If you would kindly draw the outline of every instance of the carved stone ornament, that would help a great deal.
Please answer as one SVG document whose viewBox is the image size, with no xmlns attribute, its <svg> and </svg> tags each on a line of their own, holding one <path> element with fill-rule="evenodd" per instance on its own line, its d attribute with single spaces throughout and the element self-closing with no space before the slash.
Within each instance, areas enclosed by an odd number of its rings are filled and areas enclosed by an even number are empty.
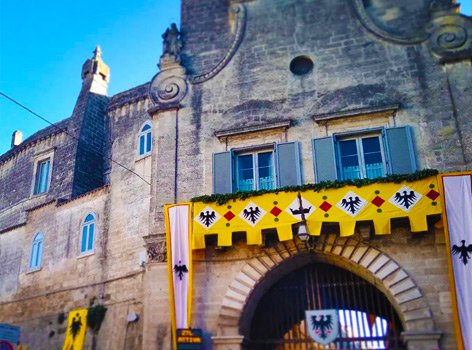
<svg viewBox="0 0 472 350">
<path fill-rule="evenodd" d="M 192 84 L 198 84 L 207 81 L 215 76 L 230 62 L 237 50 L 241 43 L 243 38 L 246 25 L 246 9 L 243 3 L 233 4 L 230 11 L 236 15 L 236 24 L 235 33 L 231 45 L 226 53 L 216 66 L 210 70 L 204 73 L 195 75 L 189 78 Z"/>
<path fill-rule="evenodd" d="M 159 263 L 167 261 L 167 253 L 165 237 L 164 235 L 151 235 L 143 237 L 146 243 L 145 247 L 147 248 L 148 262 L 151 263 Z"/>
<path fill-rule="evenodd" d="M 466 55 L 471 56 L 472 44 L 472 21 L 465 17 L 456 14 L 450 15 L 438 16 L 432 19 L 429 42 L 434 53 L 442 57 L 446 60 Z"/>
<path fill-rule="evenodd" d="M 170 69 L 159 73 L 154 77 L 151 83 L 149 94 L 153 103 L 157 105 L 161 109 L 165 109 L 178 107 L 180 103 L 187 94 L 188 86 L 187 82 L 182 76 L 172 74 L 174 69 Z"/>
<path fill-rule="evenodd" d="M 163 56 L 167 55 L 173 57 L 176 62 L 180 62 L 180 52 L 183 47 L 183 42 L 181 38 L 181 34 L 177 27 L 176 23 L 172 23 L 171 25 L 162 36 L 163 40 Z"/>
</svg>

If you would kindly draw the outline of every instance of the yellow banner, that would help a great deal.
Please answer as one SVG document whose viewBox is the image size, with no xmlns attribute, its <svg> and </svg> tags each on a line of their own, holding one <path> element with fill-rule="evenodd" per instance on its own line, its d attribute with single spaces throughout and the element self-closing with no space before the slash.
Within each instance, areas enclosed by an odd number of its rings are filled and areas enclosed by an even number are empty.
<svg viewBox="0 0 472 350">
<path fill-rule="evenodd" d="M 356 221 L 373 221 L 376 234 L 391 234 L 390 219 L 408 216 L 412 232 L 427 231 L 427 215 L 442 214 L 442 201 L 440 197 L 437 178 L 434 176 L 412 182 L 392 183 L 377 183 L 361 187 L 349 186 L 317 192 L 310 190 L 303 192 L 287 192 L 271 193 L 240 200 L 230 201 L 223 205 L 198 202 L 194 203 L 194 249 L 205 248 L 205 235 L 218 234 L 218 246 L 232 246 L 232 233 L 239 232 L 246 232 L 247 244 L 262 244 L 261 231 L 265 229 L 276 229 L 280 241 L 292 239 L 292 224 L 302 221 L 302 213 L 307 223 L 309 235 L 319 235 L 323 222 L 339 222 L 341 236 L 354 235 Z"/>
<path fill-rule="evenodd" d="M 79 309 L 69 312 L 67 330 L 63 348 L 63 350 L 82 350 L 85 338 L 87 325 L 87 319 L 88 309 Z"/>
</svg>

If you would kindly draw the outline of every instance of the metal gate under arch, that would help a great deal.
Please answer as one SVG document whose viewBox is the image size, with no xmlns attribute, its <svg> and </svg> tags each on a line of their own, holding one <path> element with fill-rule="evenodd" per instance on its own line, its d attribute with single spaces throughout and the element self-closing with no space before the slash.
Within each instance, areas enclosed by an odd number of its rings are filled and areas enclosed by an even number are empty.
<svg viewBox="0 0 472 350">
<path fill-rule="evenodd" d="M 365 280 L 351 272 L 329 264 L 315 262 L 304 266 L 286 275 L 269 288 L 259 301 L 255 309 L 250 328 L 250 348 L 256 350 L 300 350 L 323 349 L 384 349 L 395 350 L 406 349 L 400 338 L 402 326 L 397 314 L 388 300 L 377 288 Z M 323 310 L 325 309 L 335 309 L 339 320 L 338 325 L 338 336 L 335 341 L 327 345 L 322 345 L 314 341 L 309 335 L 309 327 L 313 327 L 312 332 L 316 330 L 311 320 L 305 321 L 307 310 Z"/>
</svg>

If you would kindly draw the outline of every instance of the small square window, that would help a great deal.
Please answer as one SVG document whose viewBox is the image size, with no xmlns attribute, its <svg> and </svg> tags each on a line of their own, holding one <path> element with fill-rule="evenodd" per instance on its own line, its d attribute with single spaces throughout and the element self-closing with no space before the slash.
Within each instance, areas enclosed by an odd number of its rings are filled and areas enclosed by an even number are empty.
<svg viewBox="0 0 472 350">
<path fill-rule="evenodd" d="M 51 170 L 51 158 L 47 158 L 37 162 L 36 165 L 35 180 L 33 194 L 35 195 L 47 192 L 49 187 L 50 178 Z"/>
</svg>

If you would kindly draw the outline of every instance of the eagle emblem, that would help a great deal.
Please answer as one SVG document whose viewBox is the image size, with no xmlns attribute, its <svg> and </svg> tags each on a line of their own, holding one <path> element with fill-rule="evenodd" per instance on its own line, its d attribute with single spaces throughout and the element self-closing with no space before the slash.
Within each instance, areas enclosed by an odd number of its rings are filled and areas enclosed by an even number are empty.
<svg viewBox="0 0 472 350">
<path fill-rule="evenodd" d="M 406 208 L 407 209 L 409 209 L 415 201 L 416 200 L 416 196 L 414 191 L 405 191 L 401 191 L 404 193 L 397 192 L 395 195 L 395 201 Z"/>
<path fill-rule="evenodd" d="M 211 228 L 221 217 L 221 215 L 216 211 L 210 207 L 208 206 L 207 206 L 197 214 L 195 214 L 195 216 L 194 220 L 204 227 L 207 230 Z"/>
<path fill-rule="evenodd" d="M 462 261 L 464 265 L 467 265 L 469 259 L 471 259 L 471 256 L 469 256 L 469 253 L 472 253 L 472 244 L 471 244 L 467 246 L 465 244 L 466 240 L 461 240 L 461 246 L 458 246 L 454 244 L 452 248 L 452 253 L 455 255 L 459 255 L 459 257 Z"/>
<path fill-rule="evenodd" d="M 215 211 L 205 211 L 207 212 L 202 212 L 199 214 L 199 218 L 202 224 L 208 227 L 211 225 L 216 218 L 216 216 Z"/>
<path fill-rule="evenodd" d="M 178 266 L 176 263 L 174 266 L 174 273 L 176 273 L 178 278 L 181 280 L 183 279 L 184 275 L 184 273 L 188 273 L 188 270 L 185 264 L 182 265 L 181 261 L 180 260 Z"/>
<path fill-rule="evenodd" d="M 332 343 L 338 337 L 339 327 L 339 322 L 338 317 L 337 310 L 331 309 L 326 310 L 306 310 L 306 320 L 310 337 L 316 342 L 320 344 L 325 345 Z"/>
<path fill-rule="evenodd" d="M 361 211 L 367 204 L 367 201 L 362 198 L 355 193 L 351 191 L 350 191 L 335 205 L 340 209 L 342 210 L 346 213 L 353 217 L 357 216 Z"/>
<path fill-rule="evenodd" d="M 408 187 L 404 185 L 389 199 L 389 202 L 393 204 L 397 207 L 407 212 L 409 212 L 417 203 L 423 196 L 419 193 Z"/>
<path fill-rule="evenodd" d="M 243 212 L 245 214 L 243 214 L 245 218 L 253 223 L 253 224 L 257 222 L 258 219 L 261 214 L 259 207 L 255 206 L 257 207 L 249 207 L 249 209 L 244 209 Z"/>
<path fill-rule="evenodd" d="M 349 197 L 349 199 L 342 199 L 342 207 L 344 208 L 353 214 L 357 211 L 359 206 L 361 205 L 361 201 L 359 197 L 357 196 L 353 197 Z"/>
<path fill-rule="evenodd" d="M 79 313 L 75 313 L 77 314 L 73 317 L 71 324 L 69 328 L 69 331 L 72 336 L 73 340 L 78 335 L 82 327 L 82 321 L 80 316 Z"/>
<path fill-rule="evenodd" d="M 249 202 L 245 207 L 238 215 L 243 220 L 250 225 L 254 227 L 263 217 L 267 212 L 259 206 L 252 202 Z"/>
</svg>

